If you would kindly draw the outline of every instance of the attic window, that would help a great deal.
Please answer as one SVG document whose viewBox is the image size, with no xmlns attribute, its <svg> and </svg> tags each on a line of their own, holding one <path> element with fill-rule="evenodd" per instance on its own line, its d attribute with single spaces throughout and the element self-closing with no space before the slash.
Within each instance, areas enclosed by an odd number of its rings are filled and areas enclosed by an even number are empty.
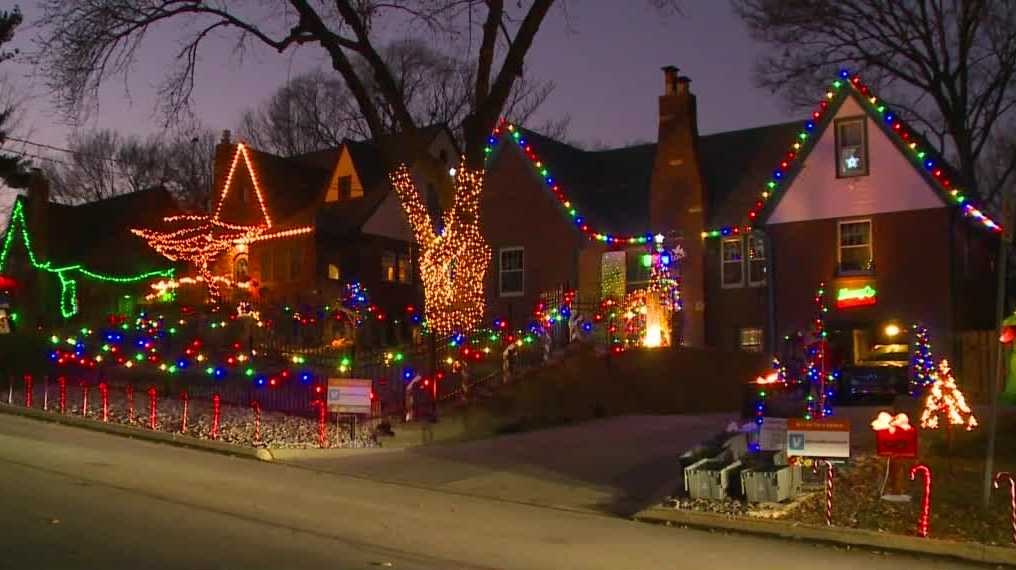
<svg viewBox="0 0 1016 570">
<path fill-rule="evenodd" d="M 869 172 L 867 158 L 866 118 L 862 116 L 835 120 L 836 146 L 837 177 L 843 178 L 845 177 L 866 176 Z"/>
</svg>

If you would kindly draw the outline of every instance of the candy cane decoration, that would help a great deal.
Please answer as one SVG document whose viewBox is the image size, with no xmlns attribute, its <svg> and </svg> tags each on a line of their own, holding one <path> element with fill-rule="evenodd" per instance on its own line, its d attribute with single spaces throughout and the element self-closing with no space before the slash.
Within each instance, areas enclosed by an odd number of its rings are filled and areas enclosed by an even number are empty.
<svg viewBox="0 0 1016 570">
<path fill-rule="evenodd" d="M 66 413 L 66 377 L 58 377 L 59 397 L 59 411 L 61 415 Z"/>
<path fill-rule="evenodd" d="M 102 422 L 109 422 L 109 413 L 108 390 L 108 384 L 104 382 L 100 382 L 98 386 L 101 398 L 102 406 Z"/>
<path fill-rule="evenodd" d="M 829 460 L 823 460 L 826 466 L 826 520 L 827 526 L 832 526 L 832 502 L 834 478 L 834 466 Z"/>
<path fill-rule="evenodd" d="M 213 417 L 211 431 L 211 435 L 212 439 L 218 439 L 219 426 L 220 422 L 220 395 L 216 393 L 212 396 L 213 412 Z"/>
<path fill-rule="evenodd" d="M 33 379 L 31 375 L 25 374 L 23 378 L 25 386 L 25 406 L 29 408 L 33 407 Z"/>
<path fill-rule="evenodd" d="M 918 536 L 923 537 L 928 537 L 928 526 L 930 510 L 930 505 L 931 483 L 932 477 L 930 469 L 926 465 L 920 464 L 911 469 L 910 474 L 910 479 L 915 482 L 917 473 L 920 471 L 924 473 L 924 494 L 922 500 L 922 509 L 917 529 Z"/>
<path fill-rule="evenodd" d="M 257 445 L 261 443 L 260 427 L 261 419 L 261 411 L 259 403 L 255 400 L 251 400 L 250 405 L 253 411 L 254 415 L 255 426 L 254 439 L 254 444 Z"/>
<path fill-rule="evenodd" d="M 82 401 L 81 410 L 82 416 L 87 417 L 88 409 L 88 395 L 89 389 L 88 385 L 86 381 L 81 381 L 80 384 L 82 392 Z"/>
<path fill-rule="evenodd" d="M 134 387 L 129 383 L 126 387 L 126 396 L 128 408 L 128 423 L 133 423 L 135 419 L 134 392 Z"/>
<path fill-rule="evenodd" d="M 186 390 L 182 391 L 180 398 L 182 406 L 181 425 L 181 433 L 187 434 L 188 407 L 189 401 L 188 394 Z"/>
<path fill-rule="evenodd" d="M 157 389 L 153 386 L 146 391 L 149 398 L 149 425 L 150 429 L 155 430 L 157 429 Z"/>
<path fill-rule="evenodd" d="M 320 400 L 316 400 L 311 404 L 318 408 L 319 416 L 318 429 L 319 433 L 318 434 L 319 446 L 323 448 L 327 447 L 326 428 L 327 407 L 324 401 Z"/>
<path fill-rule="evenodd" d="M 1000 485 L 1000 481 L 1004 478 L 1008 480 L 1010 488 L 1011 524 L 1012 528 L 1012 538 L 1014 543 L 1016 543 L 1016 481 L 1011 473 L 1005 472 L 998 472 L 994 478 L 994 488 L 998 489 Z"/>
<path fill-rule="evenodd" d="M 49 376 L 44 374 L 44 397 L 43 410 L 48 412 L 48 390 Z"/>
</svg>

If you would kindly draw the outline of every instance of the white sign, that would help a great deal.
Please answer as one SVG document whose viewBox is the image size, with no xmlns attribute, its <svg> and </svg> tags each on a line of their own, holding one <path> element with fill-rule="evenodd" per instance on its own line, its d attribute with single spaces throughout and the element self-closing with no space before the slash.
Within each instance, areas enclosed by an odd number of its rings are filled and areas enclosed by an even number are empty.
<svg viewBox="0 0 1016 570">
<path fill-rule="evenodd" d="M 848 421 L 836 419 L 820 419 L 812 420 L 792 419 L 787 422 L 786 442 L 787 456 L 794 456 L 832 458 L 850 458 L 850 425 Z"/>
<path fill-rule="evenodd" d="M 371 414 L 372 380 L 364 379 L 328 378 L 327 402 L 328 410 L 345 414 Z"/>
<path fill-rule="evenodd" d="M 786 449 L 787 445 L 787 420 L 783 418 L 779 418 L 765 417 L 759 429 L 759 449 L 765 451 L 774 451 Z"/>
</svg>

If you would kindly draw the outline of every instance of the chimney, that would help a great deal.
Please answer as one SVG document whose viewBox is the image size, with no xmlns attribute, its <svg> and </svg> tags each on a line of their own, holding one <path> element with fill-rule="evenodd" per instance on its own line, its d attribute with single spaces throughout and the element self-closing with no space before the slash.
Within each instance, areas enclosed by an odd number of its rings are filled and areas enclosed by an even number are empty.
<svg viewBox="0 0 1016 570">
<path fill-rule="evenodd" d="M 227 129 L 223 130 L 221 138 L 215 148 L 212 172 L 213 173 L 212 186 L 208 196 L 208 209 L 209 213 L 214 213 L 214 210 L 218 203 L 219 197 L 225 186 L 226 178 L 236 152 L 236 148 L 231 139 L 231 131 Z"/>
<path fill-rule="evenodd" d="M 682 342 L 687 345 L 700 347 L 705 345 L 705 245 L 700 236 L 705 227 L 708 202 L 707 190 L 703 182 L 697 148 L 698 138 L 696 97 L 690 90 L 690 78 L 680 75 L 677 66 L 662 67 L 664 78 L 664 92 L 658 99 L 659 116 L 658 141 L 651 182 L 650 207 L 650 224 L 653 232 L 667 234 L 674 232 L 680 237 L 679 243 L 688 255 L 682 263 L 682 297 L 685 309 L 681 318 Z"/>
</svg>

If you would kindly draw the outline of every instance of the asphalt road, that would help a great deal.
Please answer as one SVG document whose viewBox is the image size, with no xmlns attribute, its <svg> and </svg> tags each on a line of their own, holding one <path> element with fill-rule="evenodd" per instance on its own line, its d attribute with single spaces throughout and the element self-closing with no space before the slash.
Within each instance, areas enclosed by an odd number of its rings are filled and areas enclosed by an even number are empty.
<svg viewBox="0 0 1016 570">
<path fill-rule="evenodd" d="M 643 569 L 684 568 L 783 570 L 791 564 L 816 564 L 826 570 L 853 569 L 878 570 L 963 568 L 956 563 L 838 549 L 777 540 L 647 525 L 601 514 L 527 505 L 499 499 L 253 461 L 135 440 L 0 414 L 0 568 L 88 568 L 147 569 L 166 568 L 319 569 L 398 568 Z"/>
</svg>

